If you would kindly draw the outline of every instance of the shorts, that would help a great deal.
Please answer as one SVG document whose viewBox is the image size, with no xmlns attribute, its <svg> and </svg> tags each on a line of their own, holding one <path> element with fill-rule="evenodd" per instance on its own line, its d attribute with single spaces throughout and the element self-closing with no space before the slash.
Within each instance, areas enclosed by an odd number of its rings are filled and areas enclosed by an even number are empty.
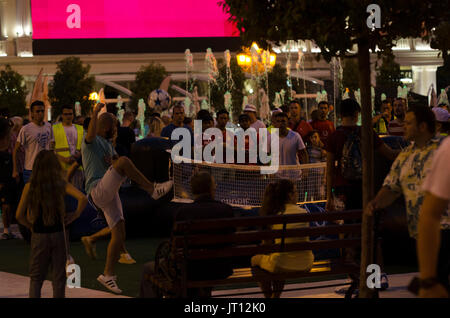
<svg viewBox="0 0 450 318">
<path fill-rule="evenodd" d="M 122 176 L 111 166 L 104 175 L 91 190 L 90 194 L 96 206 L 102 210 L 109 228 L 112 229 L 120 220 L 124 220 L 121 200 L 119 196 L 119 190 L 121 185 L 126 179 L 126 177 Z"/>
</svg>

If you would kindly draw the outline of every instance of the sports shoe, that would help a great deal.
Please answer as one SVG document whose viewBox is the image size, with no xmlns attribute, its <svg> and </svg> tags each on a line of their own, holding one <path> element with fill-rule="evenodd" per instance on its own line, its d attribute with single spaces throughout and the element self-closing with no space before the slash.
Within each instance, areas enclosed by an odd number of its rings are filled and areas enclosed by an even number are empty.
<svg viewBox="0 0 450 318">
<path fill-rule="evenodd" d="M 81 238 L 81 240 L 85 248 L 85 250 L 88 255 L 91 259 L 97 259 L 96 248 L 96 246 L 94 242 L 93 244 L 88 236 L 85 236 Z"/>
<path fill-rule="evenodd" d="M 130 255 L 129 253 L 124 253 L 120 255 L 119 263 L 124 264 L 135 264 L 136 262 Z"/>
<path fill-rule="evenodd" d="M 381 276 L 380 290 L 383 291 L 389 288 L 389 286 L 388 277 L 386 273 L 382 273 Z"/>
<path fill-rule="evenodd" d="M 123 291 L 119 289 L 116 280 L 117 280 L 117 276 L 106 276 L 102 274 L 98 276 L 97 279 L 102 285 L 112 292 L 116 294 L 121 294 L 122 292 Z"/>
<path fill-rule="evenodd" d="M 155 200 L 157 200 L 162 197 L 170 191 L 173 186 L 173 181 L 171 180 L 168 181 L 163 183 L 155 183 L 154 192 L 153 190 L 152 198 Z"/>
<path fill-rule="evenodd" d="M 6 240 L 15 239 L 17 238 L 13 233 L 9 232 L 10 233 L 3 233 L 2 235 L 2 239 Z"/>
<path fill-rule="evenodd" d="M 345 286 L 343 287 L 339 287 L 335 289 L 335 293 L 341 295 L 345 295 L 350 287 L 349 286 Z M 359 293 L 359 289 L 357 288 L 356 287 L 353 291 L 353 295 L 358 295 Z"/>
</svg>

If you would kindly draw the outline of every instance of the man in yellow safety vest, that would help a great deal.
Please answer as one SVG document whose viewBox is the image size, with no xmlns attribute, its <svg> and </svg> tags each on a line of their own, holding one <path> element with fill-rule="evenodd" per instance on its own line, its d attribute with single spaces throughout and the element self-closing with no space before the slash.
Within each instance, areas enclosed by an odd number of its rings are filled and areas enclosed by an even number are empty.
<svg viewBox="0 0 450 318">
<path fill-rule="evenodd" d="M 79 161 L 81 158 L 81 147 L 83 136 L 83 126 L 73 124 L 74 112 L 72 106 L 63 106 L 62 111 L 62 122 L 57 124 L 53 125 L 53 132 L 55 140 L 55 152 L 63 168 L 66 172 L 75 161 Z M 83 186 L 83 176 L 80 168 L 75 174 L 72 183 L 78 188 L 82 190 Z"/>
</svg>

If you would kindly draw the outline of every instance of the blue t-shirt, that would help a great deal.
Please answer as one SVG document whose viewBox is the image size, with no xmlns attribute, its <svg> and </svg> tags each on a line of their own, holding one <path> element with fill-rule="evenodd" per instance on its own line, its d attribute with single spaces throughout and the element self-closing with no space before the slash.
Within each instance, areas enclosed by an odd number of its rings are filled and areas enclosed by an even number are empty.
<svg viewBox="0 0 450 318">
<path fill-rule="evenodd" d="M 100 136 L 96 136 L 91 143 L 86 143 L 85 139 L 83 139 L 81 149 L 83 166 L 85 175 L 86 181 L 85 185 L 86 193 L 89 193 L 96 184 L 105 174 L 109 168 L 109 164 L 105 161 L 105 157 L 109 157 L 112 158 L 116 153 L 111 142 Z"/>
<path fill-rule="evenodd" d="M 165 137 L 169 138 L 172 142 L 172 145 L 175 145 L 180 140 L 172 140 L 171 136 L 173 131 L 177 128 L 184 128 L 188 129 L 191 137 L 191 145 L 193 148 L 194 144 L 194 135 L 190 126 L 186 125 L 185 125 L 182 127 L 177 127 L 172 123 L 167 126 L 163 128 L 163 129 L 161 132 L 161 137 Z"/>
</svg>

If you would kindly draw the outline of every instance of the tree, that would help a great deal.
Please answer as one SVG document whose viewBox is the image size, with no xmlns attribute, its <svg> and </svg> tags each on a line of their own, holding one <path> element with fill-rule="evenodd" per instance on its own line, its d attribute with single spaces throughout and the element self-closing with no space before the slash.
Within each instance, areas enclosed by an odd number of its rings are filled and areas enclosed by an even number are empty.
<svg viewBox="0 0 450 318">
<path fill-rule="evenodd" d="M 93 105 L 93 102 L 89 100 L 89 95 L 93 90 L 95 80 L 94 76 L 89 76 L 90 66 L 89 64 L 84 66 L 80 58 L 76 57 L 69 57 L 57 62 L 57 70 L 54 76 L 53 82 L 49 86 L 49 97 L 52 108 L 52 117 L 54 118 L 61 114 L 63 105 L 69 105 L 74 106 L 77 101 L 80 102 L 82 114 L 88 114 Z"/>
<path fill-rule="evenodd" d="M 358 64 L 356 60 L 352 58 L 348 58 L 344 60 L 343 65 L 343 75 L 342 84 L 344 89 L 348 88 L 350 92 L 355 91 L 359 88 L 358 65 Z"/>
<path fill-rule="evenodd" d="M 450 57 L 449 53 L 450 49 L 450 22 L 443 22 L 435 29 L 431 37 L 431 41 L 430 46 L 435 49 L 439 49 L 444 62 L 444 66 L 438 67 L 436 75 L 437 77 L 437 93 L 439 94 L 441 90 L 445 88 L 450 85 Z"/>
<path fill-rule="evenodd" d="M 397 97 L 397 87 L 402 85 L 401 78 L 400 65 L 395 62 L 395 58 L 394 54 L 390 51 L 383 55 L 381 67 L 377 68 L 376 87 L 376 101 L 382 93 L 385 93 L 387 97 Z"/>
<path fill-rule="evenodd" d="M 238 116 L 242 111 L 242 106 L 244 83 L 245 79 L 245 75 L 241 69 L 238 65 L 234 56 L 230 59 L 230 65 L 231 73 L 234 85 L 231 91 L 232 107 L 232 113 L 229 117 L 233 118 L 233 114 Z M 217 111 L 225 108 L 224 101 L 224 95 L 227 91 L 227 84 L 226 65 L 224 59 L 218 59 L 217 63 L 218 63 L 219 76 L 218 76 L 216 85 L 212 85 L 211 90 L 211 104 L 214 108 L 216 112 Z"/>
<path fill-rule="evenodd" d="M 368 17 L 367 9 L 373 0 L 316 0 L 312 1 L 296 0 L 278 0 L 261 2 L 257 0 L 223 0 L 221 4 L 230 16 L 230 20 L 235 22 L 245 45 L 257 40 L 262 45 L 271 42 L 279 43 L 289 40 L 313 40 L 321 50 L 320 55 L 329 62 L 333 56 L 344 56 L 357 45 L 359 84 L 361 91 L 362 117 L 363 191 L 363 206 L 365 207 L 373 195 L 373 131 L 371 123 L 370 50 L 375 53 L 376 45 L 382 51 L 391 48 L 396 39 L 412 37 L 416 38 L 425 36 L 442 21 L 448 21 L 450 17 L 449 0 L 433 0 L 426 1 L 418 0 L 381 0 L 377 2 L 381 11 L 381 20 L 376 29 L 367 27 Z M 372 296 L 366 285 L 365 271 L 372 258 L 373 253 L 371 249 L 373 245 L 372 218 L 364 216 L 362 228 L 362 246 L 360 296 L 365 297 Z"/>
<path fill-rule="evenodd" d="M 286 68 L 279 64 L 277 64 L 268 72 L 269 102 L 272 106 L 275 99 L 275 94 L 283 90 L 286 92 L 285 99 L 289 99 L 288 92 L 288 87 L 287 83 L 288 77 L 286 72 Z M 266 79 L 262 79 L 260 86 L 266 89 L 265 80 Z"/>
<path fill-rule="evenodd" d="M 12 69 L 10 65 L 6 65 L 4 70 L 1 70 L 0 75 L 0 109 L 7 109 L 10 116 L 22 116 L 27 113 L 26 106 L 26 99 L 27 91 L 24 79 L 20 74 Z"/>
<path fill-rule="evenodd" d="M 137 112 L 138 106 L 138 102 L 142 97 L 146 104 L 150 93 L 154 90 L 159 88 L 162 82 L 168 75 L 165 69 L 162 65 L 152 62 L 146 66 L 142 66 L 136 74 L 135 82 L 131 86 L 131 90 L 134 94 L 131 99 L 130 104 L 130 108 Z"/>
</svg>

